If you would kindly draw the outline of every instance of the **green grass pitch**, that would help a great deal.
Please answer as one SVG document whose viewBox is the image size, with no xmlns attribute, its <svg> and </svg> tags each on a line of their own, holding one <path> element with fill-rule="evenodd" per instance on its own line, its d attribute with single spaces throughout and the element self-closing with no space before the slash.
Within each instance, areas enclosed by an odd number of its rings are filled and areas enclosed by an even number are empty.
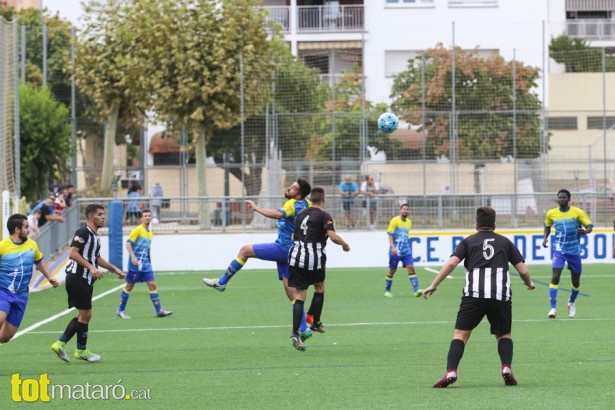
<svg viewBox="0 0 615 410">
<path fill-rule="evenodd" d="M 53 318 L 67 308 L 64 287 L 32 294 L 20 331 L 31 328 L 0 348 L 0 408 L 17 408 L 110 409 L 277 409 L 292 408 L 345 409 L 488 409 L 499 408 L 522 409 L 598 409 L 615 408 L 615 289 L 613 265 L 585 265 L 576 319 L 568 319 L 566 309 L 570 276 L 563 276 L 558 303 L 559 318 L 547 320 L 550 266 L 529 266 L 538 289 L 527 292 L 518 276 L 513 276 L 513 307 L 514 373 L 520 385 L 506 388 L 501 378 L 497 346 L 485 321 L 473 333 L 460 366 L 458 382 L 447 389 L 432 389 L 432 384 L 443 375 L 451 336 L 464 282 L 463 272 L 459 267 L 429 300 L 413 297 L 404 269 L 399 268 L 393 286 L 394 299 L 383 298 L 385 269 L 330 269 L 327 274 L 327 287 L 323 317 L 328 332 L 315 335 L 306 342 L 306 352 L 295 351 L 290 343 L 291 307 L 273 269 L 264 271 L 242 270 L 222 294 L 201 284 L 202 276 L 217 276 L 220 272 L 157 272 L 157 281 L 163 307 L 174 312 L 169 318 L 156 318 L 144 283 L 135 286 L 126 309 L 133 319 L 123 321 L 115 316 L 122 282 L 109 275 L 96 285 L 88 348 L 102 356 L 99 363 L 88 363 L 74 359 L 69 364 L 59 360 L 50 348 L 75 312 Z M 99 396 L 91 400 L 63 397 L 43 402 L 40 386 L 45 376 L 52 386 L 70 386 L 73 395 L 79 389 L 124 389 L 131 399 Z M 426 288 L 436 273 L 417 265 L 421 287 Z M 76 345 L 73 338 L 66 349 L 71 357 Z M 10 383 L 18 372 L 21 385 Z"/>
</svg>

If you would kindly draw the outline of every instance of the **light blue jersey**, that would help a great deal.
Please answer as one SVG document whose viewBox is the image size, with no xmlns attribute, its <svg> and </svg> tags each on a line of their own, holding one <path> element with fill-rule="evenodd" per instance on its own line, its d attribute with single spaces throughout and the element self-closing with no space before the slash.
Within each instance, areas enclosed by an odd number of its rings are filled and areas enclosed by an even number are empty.
<svg viewBox="0 0 615 410">
<path fill-rule="evenodd" d="M 570 255 L 580 255 L 579 238 L 577 232 L 577 228 L 582 227 L 593 226 L 589 217 L 582 209 L 572 206 L 566 211 L 561 211 L 559 207 L 551 209 L 546 213 L 545 220 L 545 227 L 555 227 L 554 239 L 552 242 L 554 251 Z"/>
<path fill-rule="evenodd" d="M 0 289 L 4 289 L 13 294 L 29 294 L 29 284 L 32 277 L 34 264 L 38 263 L 42 260 L 43 256 L 34 240 L 28 238 L 24 243 L 15 243 L 9 236 L 0 242 Z"/>
<path fill-rule="evenodd" d="M 398 251 L 398 257 L 402 257 L 412 253 L 412 251 L 409 240 L 409 232 L 411 228 L 412 224 L 411 220 L 407 217 L 405 221 L 402 220 L 400 216 L 396 216 L 391 219 L 387 232 L 387 233 L 393 237 L 394 244 Z M 394 256 L 390 248 L 389 249 L 389 255 Z"/>
<path fill-rule="evenodd" d="M 138 265 L 133 265 L 130 256 L 128 258 L 128 265 L 129 271 L 134 271 L 147 272 L 152 271 L 152 268 L 150 254 L 150 250 L 153 237 L 153 231 L 145 229 L 144 225 L 140 225 L 133 229 L 128 239 L 131 244 L 134 253 L 138 261 Z"/>
<path fill-rule="evenodd" d="M 290 199 L 279 209 L 283 216 L 283 218 L 278 220 L 277 224 L 278 228 L 278 236 L 275 243 L 287 252 L 293 246 L 292 236 L 295 226 L 296 219 L 299 213 L 310 206 L 310 202 L 305 199 L 301 200 L 294 199 Z"/>
</svg>

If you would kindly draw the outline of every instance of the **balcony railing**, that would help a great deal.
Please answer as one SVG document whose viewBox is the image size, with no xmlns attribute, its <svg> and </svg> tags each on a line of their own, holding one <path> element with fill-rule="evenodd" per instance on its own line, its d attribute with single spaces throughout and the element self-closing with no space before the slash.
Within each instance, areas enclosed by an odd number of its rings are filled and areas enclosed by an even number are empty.
<svg viewBox="0 0 615 410">
<path fill-rule="evenodd" d="M 615 21 L 598 19 L 587 19 L 583 20 L 570 20 L 566 22 L 567 26 L 566 31 L 568 36 L 573 37 L 581 38 L 589 40 L 615 40 Z"/>
<path fill-rule="evenodd" d="M 327 5 L 323 6 L 297 6 L 296 32 L 315 32 L 358 31 L 362 30 L 364 26 L 364 9 L 363 5 Z M 269 13 L 269 19 L 278 22 L 283 27 L 283 31 L 287 33 L 291 32 L 290 19 L 290 7 L 280 6 L 268 6 L 264 7 Z"/>
</svg>

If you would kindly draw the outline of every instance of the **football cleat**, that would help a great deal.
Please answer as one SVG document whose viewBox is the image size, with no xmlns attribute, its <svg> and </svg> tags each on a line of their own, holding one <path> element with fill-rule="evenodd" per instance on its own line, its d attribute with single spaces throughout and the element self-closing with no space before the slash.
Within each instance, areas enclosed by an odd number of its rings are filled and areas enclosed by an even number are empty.
<svg viewBox="0 0 615 410">
<path fill-rule="evenodd" d="M 65 350 L 65 342 L 60 341 L 56 341 L 51 347 L 51 350 L 62 360 L 66 362 L 69 362 L 70 360 Z"/>
<path fill-rule="evenodd" d="M 457 375 L 456 371 L 448 371 L 444 376 L 433 385 L 434 388 L 445 388 L 454 383 L 457 381 Z"/>
<path fill-rule="evenodd" d="M 292 334 L 294 335 L 291 335 L 291 341 L 293 345 L 294 348 L 299 351 L 305 351 L 306 349 L 305 345 L 303 344 L 302 337 L 296 334 Z"/>
<path fill-rule="evenodd" d="M 220 285 L 219 283 L 219 279 L 217 278 L 215 279 L 203 278 L 203 283 L 207 286 L 211 287 L 221 292 L 225 291 L 226 285 Z"/>
<path fill-rule="evenodd" d="M 102 358 L 97 354 L 93 353 L 90 351 L 86 349 L 79 349 L 75 351 L 74 356 L 75 358 L 87 361 L 88 362 L 97 362 Z"/>
<path fill-rule="evenodd" d="M 569 318 L 574 318 L 576 314 L 576 307 L 574 302 L 569 302 L 568 305 L 568 314 Z"/>
<path fill-rule="evenodd" d="M 555 308 L 552 308 L 548 313 L 548 318 L 552 319 L 556 318 L 557 314 L 557 312 Z"/>
</svg>

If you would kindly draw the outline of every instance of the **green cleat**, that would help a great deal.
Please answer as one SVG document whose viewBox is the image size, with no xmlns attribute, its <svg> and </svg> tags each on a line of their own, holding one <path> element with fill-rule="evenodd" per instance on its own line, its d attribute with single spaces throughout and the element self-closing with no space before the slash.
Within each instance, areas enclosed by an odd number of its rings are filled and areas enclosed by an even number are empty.
<svg viewBox="0 0 615 410">
<path fill-rule="evenodd" d="M 415 297 L 419 297 L 423 294 L 423 290 L 421 289 L 417 290 L 415 293 L 414 291 L 414 295 Z"/>
<path fill-rule="evenodd" d="M 300 331 L 300 338 L 302 342 L 303 342 L 311 337 L 312 337 L 312 331 L 308 328 L 307 327 L 305 331 Z"/>
<path fill-rule="evenodd" d="M 65 342 L 59 341 L 57 341 L 51 346 L 51 350 L 62 360 L 66 362 L 70 361 L 68 356 L 66 353 L 65 346 L 66 346 Z"/>
<path fill-rule="evenodd" d="M 82 349 L 77 349 L 74 354 L 74 357 L 78 359 L 84 360 L 90 362 L 98 362 L 101 358 L 100 356 L 86 349 L 80 350 Z"/>
<path fill-rule="evenodd" d="M 388 298 L 392 298 L 393 296 L 393 294 L 389 291 L 385 291 L 384 296 Z"/>
</svg>

